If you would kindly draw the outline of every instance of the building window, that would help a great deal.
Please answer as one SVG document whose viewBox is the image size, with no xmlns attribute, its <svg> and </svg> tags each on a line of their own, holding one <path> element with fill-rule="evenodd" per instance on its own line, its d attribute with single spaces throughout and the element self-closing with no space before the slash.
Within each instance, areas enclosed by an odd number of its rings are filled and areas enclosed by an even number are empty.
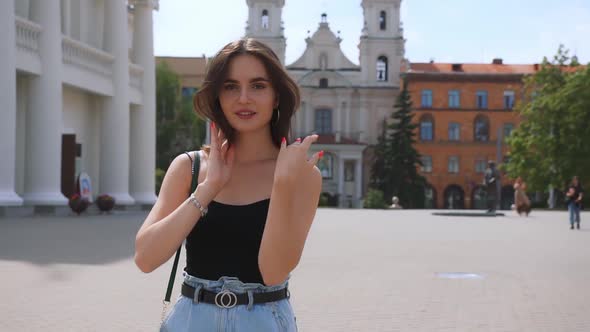
<svg viewBox="0 0 590 332">
<path fill-rule="evenodd" d="M 318 134 L 332 134 L 332 109 L 317 109 L 315 112 L 315 129 Z"/>
<path fill-rule="evenodd" d="M 429 115 L 423 115 L 420 121 L 420 137 L 421 141 L 432 141 L 434 138 L 434 125 L 432 117 Z"/>
<path fill-rule="evenodd" d="M 344 162 L 344 173 L 345 179 L 343 179 L 347 182 L 354 182 L 355 180 L 355 161 L 351 160 L 348 160 Z"/>
<path fill-rule="evenodd" d="M 386 30 L 386 12 L 381 10 L 379 18 L 380 30 Z"/>
<path fill-rule="evenodd" d="M 451 173 L 455 173 L 453 174 L 459 173 L 459 158 L 456 156 L 450 156 L 448 160 L 448 172 Z"/>
<path fill-rule="evenodd" d="M 484 173 L 487 167 L 487 161 L 484 159 L 477 159 L 475 163 L 475 172 L 478 173 Z"/>
<path fill-rule="evenodd" d="M 388 81 L 388 61 L 387 57 L 383 56 L 380 56 L 377 61 L 377 67 L 376 65 L 377 71 L 377 81 Z"/>
<path fill-rule="evenodd" d="M 480 116 L 477 116 L 474 122 L 474 137 L 475 141 L 480 141 L 484 142 L 489 140 L 489 121 L 487 117 L 479 115 Z"/>
<path fill-rule="evenodd" d="M 425 173 L 429 173 L 432 172 L 432 157 L 428 155 L 423 155 L 421 158 L 422 163 L 421 170 L 421 171 Z"/>
<path fill-rule="evenodd" d="M 432 106 L 433 95 L 432 90 L 426 89 L 428 90 L 422 90 L 421 97 L 421 106 L 424 108 L 431 108 Z"/>
<path fill-rule="evenodd" d="M 326 78 L 321 78 L 319 81 L 319 88 L 328 88 L 328 79 Z"/>
<path fill-rule="evenodd" d="M 459 141 L 460 139 L 460 124 L 458 123 L 449 123 L 448 133 L 448 137 L 449 141 Z"/>
<path fill-rule="evenodd" d="M 503 125 L 503 139 L 504 139 L 508 138 L 511 134 L 513 130 L 514 126 L 512 123 L 507 123 Z"/>
<path fill-rule="evenodd" d="M 476 94 L 476 105 L 478 109 L 487 109 L 488 107 L 488 95 L 487 91 L 477 91 Z"/>
<path fill-rule="evenodd" d="M 322 174 L 322 178 L 327 179 L 332 179 L 333 175 L 333 155 L 329 153 L 326 153 L 318 162 L 317 166 Z"/>
<path fill-rule="evenodd" d="M 460 94 L 459 90 L 449 90 L 448 95 L 449 100 L 448 101 L 449 108 L 459 108 L 460 106 Z"/>
<path fill-rule="evenodd" d="M 269 19 L 268 10 L 264 9 L 262 12 L 261 23 L 261 27 L 264 29 L 268 29 L 269 27 Z"/>
<path fill-rule="evenodd" d="M 510 90 L 506 90 L 508 91 L 504 91 L 504 109 L 512 109 L 514 105 L 515 97 L 515 92 Z"/>
</svg>

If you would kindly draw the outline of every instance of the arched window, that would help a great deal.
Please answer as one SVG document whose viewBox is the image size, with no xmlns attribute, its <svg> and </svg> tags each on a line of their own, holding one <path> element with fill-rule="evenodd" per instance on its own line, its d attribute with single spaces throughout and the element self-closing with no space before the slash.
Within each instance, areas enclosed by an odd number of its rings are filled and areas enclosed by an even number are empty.
<svg viewBox="0 0 590 332">
<path fill-rule="evenodd" d="M 474 123 L 474 140 L 477 141 L 485 142 L 489 141 L 489 120 L 486 116 L 480 115 L 479 115 L 475 118 Z"/>
<path fill-rule="evenodd" d="M 379 18 L 380 30 L 386 30 L 386 12 L 381 10 Z"/>
<path fill-rule="evenodd" d="M 326 78 L 321 78 L 319 81 L 319 88 L 328 88 L 328 79 Z"/>
<path fill-rule="evenodd" d="M 444 207 L 447 209 L 464 209 L 464 191 L 459 185 L 453 184 L 447 187 L 444 192 Z"/>
<path fill-rule="evenodd" d="M 420 118 L 420 140 L 423 141 L 433 141 L 434 139 L 434 121 L 431 115 L 428 114 L 424 115 Z"/>
<path fill-rule="evenodd" d="M 427 184 L 424 189 L 425 190 L 424 197 L 425 199 L 424 204 L 424 208 L 428 209 L 432 209 L 436 208 L 436 190 L 429 184 Z"/>
<path fill-rule="evenodd" d="M 262 12 L 261 23 L 261 27 L 264 29 L 268 29 L 269 27 L 269 19 L 268 10 L 264 9 Z"/>
<path fill-rule="evenodd" d="M 327 55 L 324 53 L 323 52 L 320 56 L 319 61 L 320 65 L 320 69 L 325 70 L 327 69 L 328 63 Z"/>
<path fill-rule="evenodd" d="M 380 56 L 377 61 L 377 67 L 376 65 L 377 71 L 377 81 L 388 81 L 388 61 L 387 57 L 383 56 Z"/>
</svg>

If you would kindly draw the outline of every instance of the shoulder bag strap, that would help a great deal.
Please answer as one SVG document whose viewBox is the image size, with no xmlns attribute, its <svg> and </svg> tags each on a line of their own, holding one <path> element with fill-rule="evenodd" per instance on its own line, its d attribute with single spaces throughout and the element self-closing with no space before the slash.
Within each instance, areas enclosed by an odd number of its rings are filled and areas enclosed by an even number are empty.
<svg viewBox="0 0 590 332">
<path fill-rule="evenodd" d="M 199 152 L 195 152 L 194 158 L 191 158 L 188 152 L 184 152 L 188 155 L 192 162 L 192 167 L 191 172 L 192 174 L 191 189 L 188 195 L 192 194 L 195 191 L 198 184 L 198 176 L 200 168 L 200 163 Z M 170 276 L 166 293 L 165 295 L 164 302 L 170 302 L 171 295 L 173 287 L 178 264 L 182 246 L 182 243 L 177 251 L 175 257 Z"/>
</svg>

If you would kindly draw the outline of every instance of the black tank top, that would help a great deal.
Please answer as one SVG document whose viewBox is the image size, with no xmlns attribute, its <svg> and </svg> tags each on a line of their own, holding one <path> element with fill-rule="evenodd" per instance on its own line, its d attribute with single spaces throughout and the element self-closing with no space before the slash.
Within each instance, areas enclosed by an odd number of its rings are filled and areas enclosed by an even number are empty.
<svg viewBox="0 0 590 332">
<path fill-rule="evenodd" d="M 214 201 L 208 205 L 209 210 L 205 217 L 200 219 L 188 236 L 186 242 L 186 254 L 187 264 L 184 270 L 189 274 L 201 278 L 211 280 L 217 280 L 223 276 L 236 277 L 241 281 L 247 283 L 259 283 L 264 284 L 258 265 L 258 255 L 269 207 L 270 198 L 245 205 L 229 205 Z"/>
</svg>

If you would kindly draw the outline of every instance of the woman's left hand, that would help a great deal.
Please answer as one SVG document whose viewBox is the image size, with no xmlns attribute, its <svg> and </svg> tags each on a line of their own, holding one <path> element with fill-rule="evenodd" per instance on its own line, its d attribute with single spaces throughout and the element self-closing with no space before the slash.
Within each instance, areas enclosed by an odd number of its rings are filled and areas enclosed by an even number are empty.
<svg viewBox="0 0 590 332">
<path fill-rule="evenodd" d="M 287 145 L 285 138 L 283 140 L 276 164 L 274 176 L 274 183 L 277 184 L 293 185 L 299 181 L 309 178 L 314 172 L 314 167 L 323 154 L 323 151 L 319 151 L 308 158 L 308 151 L 312 143 L 318 140 L 318 135 L 314 135 L 306 136 L 303 142 L 299 139 L 290 145 Z"/>
</svg>

